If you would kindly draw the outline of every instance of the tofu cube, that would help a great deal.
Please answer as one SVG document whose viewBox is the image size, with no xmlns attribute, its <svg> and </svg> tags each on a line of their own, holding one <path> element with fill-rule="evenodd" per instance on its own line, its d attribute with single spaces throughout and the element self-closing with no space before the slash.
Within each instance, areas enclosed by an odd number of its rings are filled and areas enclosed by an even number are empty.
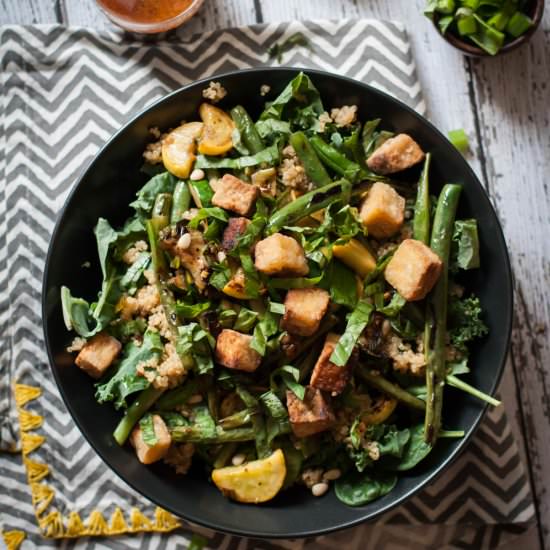
<svg viewBox="0 0 550 550">
<path fill-rule="evenodd" d="M 251 222 L 247 218 L 243 217 L 239 217 L 237 218 L 230 218 L 226 227 L 223 234 L 222 242 L 222 246 L 225 251 L 229 251 L 236 247 L 238 238 L 244 234 L 248 226 Z"/>
<path fill-rule="evenodd" d="M 309 270 L 304 251 L 298 242 L 292 238 L 278 233 L 276 233 L 257 243 L 255 249 L 255 266 L 257 270 L 267 275 L 285 277 L 296 277 L 308 275 Z"/>
<path fill-rule="evenodd" d="M 255 371 L 260 365 L 262 358 L 260 354 L 250 347 L 252 336 L 240 333 L 230 329 L 223 329 L 217 338 L 215 351 L 216 361 L 227 368 L 249 372 Z"/>
<path fill-rule="evenodd" d="M 404 170 L 416 164 L 425 158 L 425 154 L 417 143 L 408 134 L 398 134 L 398 135 L 385 141 L 382 145 L 373 152 L 367 161 L 368 167 L 373 171 L 379 174 L 390 174 Z"/>
<path fill-rule="evenodd" d="M 144 464 L 151 464 L 163 458 L 167 453 L 171 444 L 171 436 L 167 427 L 162 418 L 158 415 L 153 415 L 153 424 L 155 435 L 157 439 L 157 443 L 150 447 L 143 439 L 142 431 L 139 424 L 134 428 L 129 438 L 131 445 L 135 448 L 137 456 L 140 462 Z"/>
<path fill-rule="evenodd" d="M 363 224 L 367 227 L 369 234 L 378 239 L 388 238 L 398 232 L 404 222 L 405 206 L 406 201 L 390 185 L 380 182 L 376 182 L 370 189 L 366 198 L 361 207 L 359 216 Z"/>
<path fill-rule="evenodd" d="M 310 385 L 315 388 L 336 394 L 342 393 L 349 381 L 351 373 L 349 364 L 341 367 L 332 363 L 329 359 L 335 348 L 340 336 L 333 333 L 329 333 L 326 338 L 323 348 L 313 370 L 310 381 Z"/>
<path fill-rule="evenodd" d="M 229 174 L 225 174 L 221 180 L 217 184 L 215 193 L 212 199 L 212 204 L 214 205 L 236 213 L 242 216 L 248 216 L 253 210 L 260 191 L 258 187 L 247 183 Z"/>
<path fill-rule="evenodd" d="M 438 255 L 422 242 L 411 239 L 406 239 L 399 246 L 385 269 L 385 280 L 393 287 L 408 301 L 420 300 L 426 297 L 435 284 L 439 277 L 442 269 L 442 262 Z"/>
<path fill-rule="evenodd" d="M 120 353 L 122 347 L 120 342 L 115 338 L 105 333 L 99 333 L 88 340 L 79 353 L 75 360 L 76 365 L 93 378 L 98 379 L 103 375 Z"/>
<path fill-rule="evenodd" d="M 330 301 L 330 296 L 328 292 L 322 289 L 316 288 L 305 288 L 303 289 L 292 289 L 287 292 L 284 303 L 285 307 L 285 312 L 281 323 L 281 327 L 290 333 L 302 336 L 310 336 L 318 330 L 320 323 L 326 312 Z"/>
<path fill-rule="evenodd" d="M 303 402 L 294 393 L 288 390 L 286 394 L 287 402 L 287 406 L 291 427 L 295 436 L 300 438 L 309 436 L 329 429 L 335 423 L 335 417 L 330 402 L 323 395 L 320 390 L 311 387 L 307 387 Z"/>
</svg>

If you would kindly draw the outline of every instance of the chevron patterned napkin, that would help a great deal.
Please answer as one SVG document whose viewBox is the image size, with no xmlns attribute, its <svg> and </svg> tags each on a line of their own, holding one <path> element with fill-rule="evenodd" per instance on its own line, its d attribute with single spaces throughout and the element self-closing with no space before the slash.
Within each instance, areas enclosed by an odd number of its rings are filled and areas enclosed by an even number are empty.
<svg viewBox="0 0 550 550">
<path fill-rule="evenodd" d="M 343 20 L 261 25 L 205 33 L 186 42 L 164 41 L 146 45 L 118 33 L 103 33 L 57 26 L 4 27 L 0 32 L 1 91 L 0 142 L 0 447 L 13 451 L 19 442 L 22 453 L 0 453 L 0 527 L 9 550 L 20 548 L 54 548 L 58 538 L 69 538 L 62 548 L 186 548 L 194 531 L 208 537 L 208 548 L 327 548 L 344 544 L 346 548 L 482 547 L 509 539 L 532 520 L 534 513 L 528 481 L 503 410 L 489 413 L 473 442 L 445 476 L 404 505 L 381 517 L 379 522 L 315 540 L 270 542 L 239 539 L 191 527 L 144 499 L 108 470 L 77 430 L 63 404 L 49 372 L 44 347 L 40 315 L 41 276 L 48 243 L 56 215 L 78 174 L 100 147 L 121 124 L 152 101 L 190 81 L 220 72 L 273 63 L 265 52 L 269 46 L 300 31 L 310 40 L 311 49 L 296 48 L 283 55 L 282 64 L 318 68 L 345 74 L 384 89 L 423 113 L 425 109 L 406 33 L 400 24 L 369 20 Z M 108 541 L 83 537 L 117 535 Z"/>
</svg>

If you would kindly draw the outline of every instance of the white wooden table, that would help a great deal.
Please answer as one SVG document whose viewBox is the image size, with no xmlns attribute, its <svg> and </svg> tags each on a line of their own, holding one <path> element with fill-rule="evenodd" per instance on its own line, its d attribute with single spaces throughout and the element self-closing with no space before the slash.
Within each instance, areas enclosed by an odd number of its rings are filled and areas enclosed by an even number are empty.
<svg viewBox="0 0 550 550">
<path fill-rule="evenodd" d="M 547 8 L 542 27 L 527 46 L 502 58 L 478 60 L 467 59 L 445 44 L 422 15 L 424 0 L 207 0 L 198 17 L 177 32 L 185 33 L 246 24 L 308 18 L 375 17 L 403 21 L 408 29 L 431 120 L 444 132 L 463 127 L 470 137 L 473 152 L 468 159 L 484 183 L 501 220 L 510 252 L 515 276 L 515 316 L 511 352 L 501 392 L 512 415 L 514 428 L 530 471 L 537 508 L 540 548 L 550 548 L 550 298 L 550 183 L 550 8 Z M 60 23 L 98 28 L 112 28 L 111 22 L 96 8 L 94 0 L 0 0 L 0 24 Z M 536 538 L 530 537 L 526 550 L 538 544 Z"/>
</svg>

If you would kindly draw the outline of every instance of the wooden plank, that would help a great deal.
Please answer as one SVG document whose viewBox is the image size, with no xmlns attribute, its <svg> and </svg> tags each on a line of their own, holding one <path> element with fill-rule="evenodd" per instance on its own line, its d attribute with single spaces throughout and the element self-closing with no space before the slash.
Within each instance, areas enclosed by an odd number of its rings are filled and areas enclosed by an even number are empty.
<svg viewBox="0 0 550 550">
<path fill-rule="evenodd" d="M 550 323 L 550 302 L 547 297 L 550 286 L 550 242 L 547 235 L 550 224 L 550 193 L 547 176 L 550 172 L 550 56 L 550 11 L 546 10 L 543 26 L 534 36 L 529 45 L 501 58 L 472 61 L 472 68 L 475 79 L 476 105 L 479 115 L 479 125 L 491 196 L 501 219 L 508 244 L 515 276 L 516 312 L 512 348 L 512 358 L 518 383 L 528 450 L 542 531 L 544 548 L 550 546 L 550 468 L 550 345 L 548 330 Z"/>
<path fill-rule="evenodd" d="M 0 25 L 15 24 L 24 24 L 53 23 L 60 22 L 59 11 L 54 0 L 41 0 L 38 2 L 35 0 L 18 0 L 15 2 L 12 0 L 0 0 Z"/>
</svg>

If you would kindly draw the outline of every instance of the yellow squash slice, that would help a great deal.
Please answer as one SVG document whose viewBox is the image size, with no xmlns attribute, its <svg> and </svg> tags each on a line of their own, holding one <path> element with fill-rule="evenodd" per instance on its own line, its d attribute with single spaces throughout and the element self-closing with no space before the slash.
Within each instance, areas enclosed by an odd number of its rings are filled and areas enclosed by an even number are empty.
<svg viewBox="0 0 550 550">
<path fill-rule="evenodd" d="M 364 423 L 369 425 L 380 424 L 387 420 L 397 406 L 397 400 L 390 397 L 385 397 L 375 402 L 373 406 L 361 415 L 361 419 Z"/>
<path fill-rule="evenodd" d="M 199 138 L 203 130 L 203 123 L 199 122 L 191 122 L 182 125 L 171 131 L 163 141 L 162 146 L 162 160 L 167 170 L 174 175 L 183 179 L 188 178 L 195 160 L 196 142 Z"/>
<path fill-rule="evenodd" d="M 283 485 L 286 474 L 286 466 L 283 452 L 279 448 L 267 458 L 249 462 L 238 466 L 230 466 L 213 470 L 212 479 L 217 487 L 221 490 L 224 495 L 239 502 L 248 503 L 258 503 L 265 502 L 275 497 Z"/>
<path fill-rule="evenodd" d="M 233 146 L 232 139 L 232 135 L 235 125 L 231 117 L 222 110 L 208 103 L 202 103 L 199 109 L 199 114 L 204 124 L 204 129 L 198 147 L 199 153 L 213 156 L 222 155 L 230 150 Z"/>
<path fill-rule="evenodd" d="M 352 239 L 345 244 L 333 246 L 333 255 L 352 269 L 363 279 L 376 268 L 376 260 L 369 250 L 360 242 L 356 239 Z"/>
</svg>

